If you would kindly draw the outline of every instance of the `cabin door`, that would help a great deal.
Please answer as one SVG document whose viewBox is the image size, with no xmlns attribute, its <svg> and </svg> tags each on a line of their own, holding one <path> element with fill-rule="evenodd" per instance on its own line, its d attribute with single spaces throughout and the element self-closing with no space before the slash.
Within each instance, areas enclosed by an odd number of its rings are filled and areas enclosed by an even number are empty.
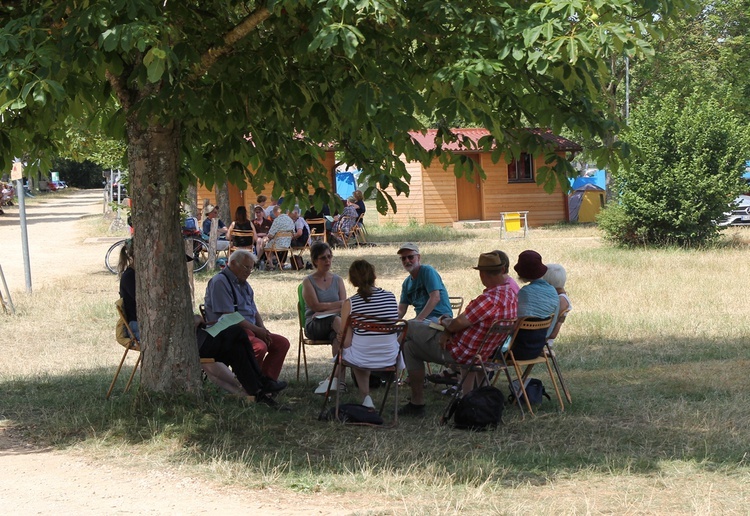
<svg viewBox="0 0 750 516">
<path fill-rule="evenodd" d="M 465 177 L 457 178 L 456 182 L 457 188 L 458 220 L 482 220 L 482 182 L 478 172 L 475 171 L 472 183 Z M 469 157 L 477 163 L 479 163 L 479 155 L 470 155 Z"/>
</svg>

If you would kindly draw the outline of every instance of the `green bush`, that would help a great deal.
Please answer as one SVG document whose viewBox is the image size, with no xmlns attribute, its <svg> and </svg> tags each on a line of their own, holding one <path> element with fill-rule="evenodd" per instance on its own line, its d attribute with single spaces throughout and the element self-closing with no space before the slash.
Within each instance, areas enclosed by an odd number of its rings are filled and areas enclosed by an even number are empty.
<svg viewBox="0 0 750 516">
<path fill-rule="evenodd" d="M 748 153 L 748 132 L 737 115 L 723 109 L 718 102 L 694 96 L 685 99 L 673 93 L 662 99 L 645 103 L 633 114 L 630 132 L 623 138 L 635 151 L 630 159 L 614 178 L 615 203 L 611 203 L 598 219 L 608 238 L 623 245 L 675 245 L 687 247 L 705 245 L 715 240 L 719 232 L 716 223 L 728 209 L 728 205 L 741 191 L 741 176 Z"/>
</svg>

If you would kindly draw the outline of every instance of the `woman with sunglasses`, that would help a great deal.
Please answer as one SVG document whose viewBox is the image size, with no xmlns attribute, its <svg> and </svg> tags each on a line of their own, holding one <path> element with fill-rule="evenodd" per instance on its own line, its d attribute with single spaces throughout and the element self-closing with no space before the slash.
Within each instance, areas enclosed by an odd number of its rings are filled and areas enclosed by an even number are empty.
<svg viewBox="0 0 750 516">
<path fill-rule="evenodd" d="M 332 260 L 332 252 L 330 247 L 326 242 L 316 241 L 310 248 L 311 263 L 316 270 L 303 280 L 302 295 L 306 305 L 305 320 L 305 334 L 309 339 L 332 341 L 332 356 L 337 356 L 340 344 L 337 336 L 341 330 L 341 319 L 340 315 L 342 304 L 347 297 L 343 278 L 331 272 Z M 328 379 L 324 379 L 315 390 L 315 394 L 325 394 L 328 386 Z M 338 390 L 338 383 L 335 378 L 331 390 Z"/>
</svg>

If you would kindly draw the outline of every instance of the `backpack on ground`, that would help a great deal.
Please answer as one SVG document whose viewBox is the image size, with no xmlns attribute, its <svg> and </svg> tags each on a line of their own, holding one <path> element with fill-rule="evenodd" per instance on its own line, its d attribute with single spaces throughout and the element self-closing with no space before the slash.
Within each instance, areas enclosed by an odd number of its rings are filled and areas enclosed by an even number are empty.
<svg viewBox="0 0 750 516">
<path fill-rule="evenodd" d="M 339 405 L 338 412 L 338 421 L 351 424 L 383 425 L 384 421 L 377 411 L 373 408 L 363 406 L 363 405 L 349 403 Z M 336 407 L 332 407 L 327 411 L 325 411 L 320 414 L 318 419 L 322 421 L 336 421 Z"/>
<path fill-rule="evenodd" d="M 544 397 L 551 401 L 551 397 L 547 393 L 541 380 L 534 378 L 527 378 L 524 383 L 524 387 L 529 399 L 530 405 L 538 405 L 542 403 Z M 518 380 L 513 380 L 511 388 L 511 393 L 508 398 L 509 404 L 513 404 L 515 400 L 515 396 L 514 393 L 518 391 L 520 395 L 519 402 L 525 404 L 525 401 L 519 385 Z"/>
<path fill-rule="evenodd" d="M 484 386 L 473 390 L 462 397 L 457 396 L 452 402 L 444 419 L 443 424 L 453 417 L 453 424 L 455 428 L 479 431 L 495 428 L 501 422 L 505 398 L 500 390 L 492 386 Z"/>
<path fill-rule="evenodd" d="M 305 264 L 303 259 L 300 255 L 290 255 L 290 262 L 293 270 L 302 270 L 305 268 Z"/>
</svg>

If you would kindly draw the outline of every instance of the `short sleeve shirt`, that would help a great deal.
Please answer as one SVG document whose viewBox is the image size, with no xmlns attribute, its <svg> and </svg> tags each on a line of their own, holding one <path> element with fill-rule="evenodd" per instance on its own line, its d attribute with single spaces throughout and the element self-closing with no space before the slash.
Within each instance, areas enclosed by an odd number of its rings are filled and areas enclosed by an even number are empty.
<svg viewBox="0 0 750 516">
<path fill-rule="evenodd" d="M 434 268 L 428 265 L 421 265 L 416 278 L 414 278 L 410 275 L 403 281 L 399 304 L 413 305 L 417 315 L 421 312 L 429 300 L 430 293 L 437 290 L 440 291 L 440 300 L 428 316 L 431 319 L 436 319 L 443 315 L 452 316 L 453 314 L 448 294 L 443 282 L 440 276 Z"/>
<path fill-rule="evenodd" d="M 209 235 L 211 230 L 211 219 L 207 217 L 204 220 L 202 224 L 202 232 L 207 235 Z M 219 218 L 217 227 L 220 229 L 226 227 L 224 223 Z M 223 239 L 226 237 L 223 235 L 219 235 L 219 239 Z"/>
<path fill-rule="evenodd" d="M 452 336 L 447 345 L 449 351 L 456 362 L 462 364 L 468 363 L 478 351 L 489 329 L 496 320 L 503 319 L 515 319 L 517 315 L 517 299 L 516 295 L 507 283 L 491 288 L 487 288 L 476 298 L 470 302 L 462 314 L 471 322 L 470 326 Z M 487 350 L 489 354 L 494 350 Z M 488 356 L 481 357 L 486 360 Z"/>
<path fill-rule="evenodd" d="M 227 313 L 239 312 L 250 324 L 255 324 L 256 320 L 257 309 L 254 299 L 254 292 L 246 281 L 241 285 L 236 275 L 226 266 L 222 271 L 211 278 L 207 286 L 204 300 L 206 312 L 206 316 L 209 321 L 217 321 L 222 314 Z"/>
<path fill-rule="evenodd" d="M 276 233 L 281 231 L 284 232 L 294 232 L 294 223 L 288 215 L 282 213 L 274 220 L 268 234 L 270 238 L 273 238 Z M 275 242 L 277 247 L 289 247 L 291 244 L 291 237 L 281 237 Z M 270 247 L 270 243 L 266 243 L 266 247 Z"/>
</svg>

